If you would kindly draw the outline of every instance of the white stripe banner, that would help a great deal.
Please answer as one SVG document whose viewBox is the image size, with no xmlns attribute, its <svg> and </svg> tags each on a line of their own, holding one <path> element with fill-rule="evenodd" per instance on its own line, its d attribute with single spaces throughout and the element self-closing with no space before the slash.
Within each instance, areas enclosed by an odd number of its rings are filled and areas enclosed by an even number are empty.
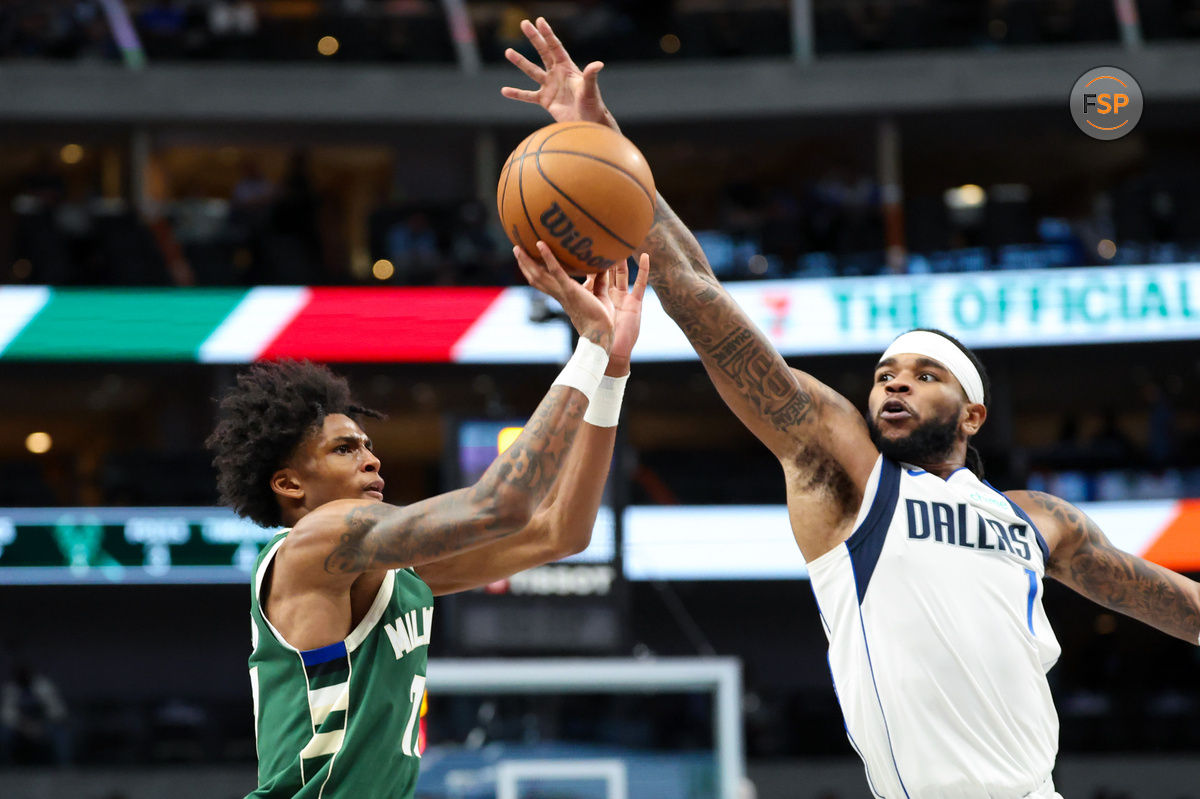
<svg viewBox="0 0 1200 799">
<path fill-rule="evenodd" d="M 0 287 L 0 355 L 48 301 L 51 295 L 51 289 L 43 286 L 19 287 Z"/>
<path fill-rule="evenodd" d="M 201 363 L 242 363 L 254 361 L 258 356 L 296 316 L 309 300 L 310 290 L 302 287 L 261 287 L 252 289 L 201 345 L 196 356 Z"/>
</svg>

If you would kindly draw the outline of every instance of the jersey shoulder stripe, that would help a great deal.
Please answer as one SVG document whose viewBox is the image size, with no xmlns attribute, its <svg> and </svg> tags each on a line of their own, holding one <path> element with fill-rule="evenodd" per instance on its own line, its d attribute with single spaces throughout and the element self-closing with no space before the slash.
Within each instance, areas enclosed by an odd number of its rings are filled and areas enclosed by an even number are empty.
<svg viewBox="0 0 1200 799">
<path fill-rule="evenodd" d="M 875 493 L 865 519 L 846 541 L 855 577 L 859 602 L 863 601 L 872 576 L 879 560 L 898 501 L 900 488 L 900 465 L 894 461 L 881 455 L 879 461 L 877 478 L 875 482 Z"/>
</svg>

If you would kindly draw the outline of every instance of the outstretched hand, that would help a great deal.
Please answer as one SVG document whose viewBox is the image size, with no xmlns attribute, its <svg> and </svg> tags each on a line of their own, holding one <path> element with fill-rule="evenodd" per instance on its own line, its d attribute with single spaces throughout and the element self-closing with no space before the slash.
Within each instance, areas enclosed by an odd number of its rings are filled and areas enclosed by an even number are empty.
<svg viewBox="0 0 1200 799">
<path fill-rule="evenodd" d="M 608 272 L 591 275 L 581 284 L 565 272 L 548 246 L 543 241 L 537 241 L 538 258 L 534 258 L 520 246 L 515 246 L 513 251 L 521 271 L 531 285 L 559 302 L 580 336 L 587 338 L 611 352 L 613 348 L 616 310 L 607 290 Z"/>
<path fill-rule="evenodd" d="M 609 373 L 613 376 L 623 376 L 629 372 L 629 363 L 633 347 L 639 335 L 644 296 L 650 272 L 649 254 L 641 253 L 638 274 L 631 291 L 629 285 L 629 269 L 626 261 L 622 261 L 609 270 L 610 276 L 607 292 L 614 309 L 615 318 L 613 347 L 610 354 Z"/>
<path fill-rule="evenodd" d="M 536 91 L 503 86 L 500 93 L 507 98 L 540 105 L 547 110 L 555 121 L 585 121 L 599 123 L 619 131 L 617 124 L 601 98 L 597 82 L 598 75 L 605 65 L 595 60 L 580 70 L 546 20 L 540 16 L 535 23 L 523 19 L 521 29 L 537 52 L 543 65 L 539 67 L 512 48 L 505 50 L 505 57 L 540 87 Z"/>
</svg>

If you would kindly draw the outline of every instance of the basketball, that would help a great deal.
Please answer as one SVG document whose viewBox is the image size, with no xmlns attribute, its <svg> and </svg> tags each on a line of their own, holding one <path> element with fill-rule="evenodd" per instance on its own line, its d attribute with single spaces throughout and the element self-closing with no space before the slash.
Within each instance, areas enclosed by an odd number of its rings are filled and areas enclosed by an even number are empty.
<svg viewBox="0 0 1200 799">
<path fill-rule="evenodd" d="M 603 125 L 576 121 L 551 124 L 532 133 L 512 152 L 501 171 L 497 192 L 499 215 L 509 239 L 536 257 L 536 241 L 545 240 L 565 270 L 572 273 L 598 273 L 629 257 L 645 238 L 653 222 L 656 192 L 652 173 L 642 153 L 624 136 Z"/>
</svg>

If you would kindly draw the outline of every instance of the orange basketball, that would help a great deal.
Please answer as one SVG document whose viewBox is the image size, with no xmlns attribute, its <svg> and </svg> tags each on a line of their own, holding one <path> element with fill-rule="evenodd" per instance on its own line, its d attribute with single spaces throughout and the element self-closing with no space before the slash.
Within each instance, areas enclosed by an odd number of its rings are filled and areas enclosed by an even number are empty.
<svg viewBox="0 0 1200 799">
<path fill-rule="evenodd" d="M 537 258 L 536 241 L 546 242 L 566 271 L 576 273 L 600 272 L 629 257 L 644 239 L 653 223 L 656 192 L 653 177 L 644 156 L 627 138 L 605 126 L 587 122 L 561 122 L 542 127 L 524 140 L 511 154 L 501 172 L 497 192 L 498 212 L 509 239 Z"/>
</svg>

